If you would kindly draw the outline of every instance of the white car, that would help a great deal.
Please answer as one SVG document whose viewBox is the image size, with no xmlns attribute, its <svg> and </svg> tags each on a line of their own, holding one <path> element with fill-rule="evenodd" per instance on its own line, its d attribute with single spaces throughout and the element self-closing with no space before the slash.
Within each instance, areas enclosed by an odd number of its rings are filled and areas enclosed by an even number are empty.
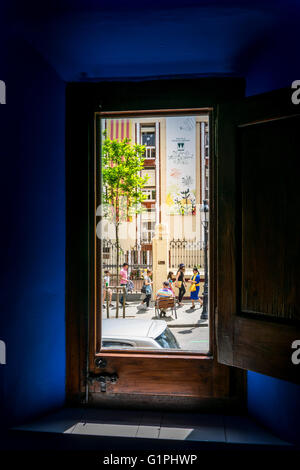
<svg viewBox="0 0 300 470">
<path fill-rule="evenodd" d="M 166 322 L 162 320 L 130 319 L 102 319 L 102 348 L 125 349 L 123 348 L 130 349 L 134 348 L 143 349 L 181 349 L 175 337 L 168 327 Z"/>
</svg>

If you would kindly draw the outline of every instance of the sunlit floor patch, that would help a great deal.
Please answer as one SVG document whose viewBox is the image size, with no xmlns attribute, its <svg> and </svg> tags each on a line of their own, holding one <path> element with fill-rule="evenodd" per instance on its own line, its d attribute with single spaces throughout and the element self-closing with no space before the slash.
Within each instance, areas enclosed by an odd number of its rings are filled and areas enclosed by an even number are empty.
<svg viewBox="0 0 300 470">
<path fill-rule="evenodd" d="M 12 428 L 18 431 L 48 432 L 62 434 L 94 436 L 102 437 L 106 436 L 120 438 L 133 438 L 170 439 L 186 441 L 258 444 L 285 446 L 289 445 L 258 425 L 247 416 L 226 416 L 209 414 L 193 413 L 161 412 L 117 410 L 108 410 L 89 408 L 76 409 L 64 408 L 39 420 Z"/>
</svg>

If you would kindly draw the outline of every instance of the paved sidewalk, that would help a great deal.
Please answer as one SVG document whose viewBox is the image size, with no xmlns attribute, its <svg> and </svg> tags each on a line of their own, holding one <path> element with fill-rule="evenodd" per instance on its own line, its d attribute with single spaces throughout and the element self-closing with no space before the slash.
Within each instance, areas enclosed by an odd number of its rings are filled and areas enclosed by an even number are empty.
<svg viewBox="0 0 300 470">
<path fill-rule="evenodd" d="M 205 327 L 208 326 L 208 320 L 202 320 L 200 319 L 202 308 L 200 309 L 198 304 L 196 304 L 196 309 L 192 310 L 191 308 L 191 301 L 184 301 L 184 305 L 181 307 L 177 307 L 177 320 L 170 310 L 167 310 L 167 315 L 163 319 L 167 322 L 169 327 L 197 327 L 201 326 Z M 152 301 L 150 305 L 150 309 L 147 311 L 137 308 L 140 302 L 136 300 L 132 301 L 127 300 L 128 306 L 126 306 L 125 311 L 126 318 L 156 319 L 155 314 L 154 302 Z M 109 318 L 116 318 L 116 302 L 113 300 L 113 307 L 110 307 L 109 312 Z M 123 318 L 123 309 L 120 305 L 118 318 Z M 103 318 L 107 318 L 107 313 L 106 308 L 103 311 Z"/>
</svg>

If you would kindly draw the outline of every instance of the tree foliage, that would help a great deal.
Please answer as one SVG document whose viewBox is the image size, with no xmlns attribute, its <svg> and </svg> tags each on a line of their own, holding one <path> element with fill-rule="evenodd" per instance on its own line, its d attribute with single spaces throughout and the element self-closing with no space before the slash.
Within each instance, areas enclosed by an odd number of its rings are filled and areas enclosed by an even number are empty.
<svg viewBox="0 0 300 470">
<path fill-rule="evenodd" d="M 149 178 L 147 175 L 142 177 L 140 174 L 144 167 L 144 160 L 145 146 L 137 144 L 132 144 L 130 139 L 126 138 L 120 141 L 105 138 L 103 142 L 102 151 L 102 169 L 103 191 L 103 201 L 105 208 L 105 217 L 110 219 L 116 226 L 125 221 L 129 220 L 132 215 L 141 212 L 142 208 L 142 203 L 147 197 L 141 192 Z"/>
</svg>

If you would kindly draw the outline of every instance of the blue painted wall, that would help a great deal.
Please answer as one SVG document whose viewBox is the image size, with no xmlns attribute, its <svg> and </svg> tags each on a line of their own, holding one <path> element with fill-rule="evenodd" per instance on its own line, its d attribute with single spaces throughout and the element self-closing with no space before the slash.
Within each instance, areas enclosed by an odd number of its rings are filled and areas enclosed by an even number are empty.
<svg viewBox="0 0 300 470">
<path fill-rule="evenodd" d="M 296 443 L 300 445 L 300 434 L 299 430 L 300 416 L 300 386 L 260 374 L 252 372 L 248 372 L 248 409 L 250 414 L 260 422 L 271 429 L 276 434 L 287 441 Z"/>
<path fill-rule="evenodd" d="M 0 427 L 27 419 L 63 404 L 65 397 L 65 196 L 64 144 L 65 126 L 65 86 L 50 66 L 26 43 L 10 36 L 8 31 L 6 37 L 1 39 L 0 70 L 0 79 L 5 80 L 7 87 L 7 105 L 0 105 L 0 151 L 1 155 L 0 186 L 1 223 L 0 236 L 1 257 L 0 284 L 0 339 L 6 342 L 7 350 L 7 365 L 0 365 Z"/>
<path fill-rule="evenodd" d="M 183 73 L 237 72 L 246 76 L 248 95 L 290 85 L 291 81 L 300 78 L 300 63 L 297 50 L 300 3 L 292 0 L 273 2 L 271 11 L 266 2 L 254 0 L 248 6 L 266 6 L 261 14 L 240 10 L 238 1 L 227 2 L 238 10 L 215 12 L 216 5 L 223 2 L 212 2 L 212 12 L 199 11 L 193 21 L 191 12 L 166 11 L 162 16 L 153 12 L 145 24 L 157 37 L 157 49 L 153 47 L 146 34 L 144 39 L 151 47 L 152 55 L 138 53 L 133 49 L 141 43 L 143 28 L 139 32 L 139 41 L 135 41 L 136 30 L 128 28 L 124 37 L 120 26 L 124 21 L 124 14 L 115 23 L 115 11 L 111 12 L 114 30 L 114 42 L 109 50 L 100 48 L 102 39 L 97 17 L 90 25 L 88 15 L 83 17 L 79 8 L 79 20 L 70 18 L 57 24 L 47 23 L 45 15 L 57 16 L 56 10 L 44 14 L 45 5 L 37 2 L 40 10 L 29 9 L 28 3 L 20 2 L 19 8 L 13 10 L 13 16 L 26 17 L 38 24 L 26 27 L 37 50 L 45 51 L 42 57 L 21 39 L 9 39 L 0 23 L 0 79 L 7 81 L 7 106 L 0 105 L 0 123 L 1 181 L 0 188 L 1 220 L 0 239 L 1 255 L 0 338 L 7 343 L 7 366 L 0 366 L 0 415 L 2 424 L 22 421 L 35 415 L 59 406 L 64 403 L 65 361 L 64 286 L 65 267 L 64 258 L 65 237 L 64 128 L 64 84 L 49 63 L 55 64 L 61 76 L 79 78 L 82 71 L 89 77 L 104 75 L 112 76 Z M 248 407 L 251 414 L 286 439 L 297 441 L 300 403 L 300 387 L 249 371 L 248 376 Z M 120 62 L 123 52 L 118 45 L 129 35 L 131 58 Z M 95 18 L 93 2 L 79 1 L 72 2 L 72 8 L 89 5 L 91 19 Z M 143 13 L 133 19 L 129 11 L 126 21 L 133 21 L 136 28 L 143 22 Z M 186 41 L 174 49 L 173 36 Z M 201 17 L 205 24 L 205 38 L 200 37 L 204 29 L 199 27 Z M 271 15 L 276 11 L 282 20 L 280 24 Z M 183 27 L 186 34 L 181 37 L 176 32 Z M 172 10 L 178 2 L 169 2 L 168 8 Z M 197 38 L 200 46 L 191 48 Z M 99 42 L 95 40 L 94 30 L 99 36 Z M 259 23 L 262 31 L 256 32 Z M 86 23 L 86 28 L 76 27 Z M 65 2 L 65 11 L 70 6 Z"/>
</svg>

